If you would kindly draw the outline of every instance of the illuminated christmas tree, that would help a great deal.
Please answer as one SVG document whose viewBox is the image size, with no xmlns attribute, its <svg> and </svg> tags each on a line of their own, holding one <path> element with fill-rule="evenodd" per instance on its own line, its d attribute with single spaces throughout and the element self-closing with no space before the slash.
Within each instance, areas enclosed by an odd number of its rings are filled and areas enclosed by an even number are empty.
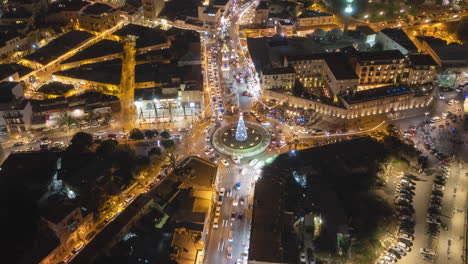
<svg viewBox="0 0 468 264">
<path fill-rule="evenodd" d="M 237 141 L 245 141 L 247 138 L 247 133 L 243 118 L 243 114 L 241 112 L 237 126 L 236 133 L 235 132 L 235 137 Z"/>
</svg>

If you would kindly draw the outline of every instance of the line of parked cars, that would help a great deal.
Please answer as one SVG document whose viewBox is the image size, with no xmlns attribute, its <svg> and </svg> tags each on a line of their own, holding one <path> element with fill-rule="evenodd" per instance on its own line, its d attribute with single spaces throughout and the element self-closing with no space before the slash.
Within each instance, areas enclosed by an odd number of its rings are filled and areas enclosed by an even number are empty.
<svg viewBox="0 0 468 264">
<path fill-rule="evenodd" d="M 397 189 L 395 195 L 395 204 L 398 208 L 399 222 L 400 225 L 399 230 L 399 236 L 395 245 L 389 248 L 379 263 L 382 264 L 393 264 L 403 257 L 407 255 L 407 252 L 410 252 L 413 245 L 414 236 L 413 238 L 415 224 L 414 215 L 414 209 L 412 204 L 414 195 L 416 175 L 406 174 L 401 178 L 400 182 L 397 186 Z"/>
</svg>

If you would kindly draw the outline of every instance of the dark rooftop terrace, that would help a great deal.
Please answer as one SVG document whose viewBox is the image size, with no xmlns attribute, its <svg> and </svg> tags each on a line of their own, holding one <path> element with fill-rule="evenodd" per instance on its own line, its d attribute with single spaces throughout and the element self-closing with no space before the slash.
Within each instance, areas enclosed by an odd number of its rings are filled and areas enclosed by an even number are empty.
<svg viewBox="0 0 468 264">
<path fill-rule="evenodd" d="M 123 44 L 115 41 L 105 39 L 89 47 L 69 58 L 61 63 L 64 64 L 84 60 L 95 58 L 113 54 L 120 53 L 123 51 Z"/>
<path fill-rule="evenodd" d="M 53 40 L 48 44 L 35 52 L 25 57 L 28 60 L 37 62 L 43 65 L 45 65 L 63 55 L 94 35 L 85 31 L 79 31 L 73 30 Z"/>
<path fill-rule="evenodd" d="M 417 48 L 404 31 L 400 28 L 386 28 L 382 30 L 381 31 L 381 32 L 397 43 L 399 44 L 407 50 L 410 51 L 417 51 Z"/>
<path fill-rule="evenodd" d="M 138 37 L 136 41 L 136 48 L 142 48 L 152 46 L 165 43 L 167 40 L 166 34 L 161 30 L 157 28 L 151 28 L 138 25 L 134 24 L 128 24 L 114 33 L 115 35 L 122 36 L 133 35 Z"/>
<path fill-rule="evenodd" d="M 82 65 L 82 66 L 54 73 L 54 75 L 64 76 L 73 78 L 86 80 L 96 82 L 116 85 L 120 85 L 122 62 L 120 58 L 113 60 L 95 63 Z"/>
<path fill-rule="evenodd" d="M 65 0 L 61 1 L 59 1 L 52 3 L 49 7 L 49 12 L 56 13 L 54 12 L 67 11 L 78 11 L 82 9 L 84 7 L 89 4 L 89 2 L 78 0 L 73 0 L 71 1 Z"/>
<path fill-rule="evenodd" d="M 16 73 L 21 77 L 31 72 L 33 70 L 32 69 L 19 64 L 0 64 L 0 80 L 8 77 Z"/>
<path fill-rule="evenodd" d="M 437 64 L 432 57 L 428 54 L 411 54 L 407 56 L 413 65 L 422 66 L 437 66 Z"/>
<path fill-rule="evenodd" d="M 377 51 L 359 52 L 358 55 L 358 59 L 361 61 L 381 61 L 396 60 L 403 59 L 404 57 L 402 53 L 398 50 L 387 50 L 383 51 Z"/>
<path fill-rule="evenodd" d="M 85 9 L 83 10 L 83 14 L 88 15 L 101 15 L 101 14 L 109 12 L 111 9 L 112 11 L 112 7 L 106 4 L 100 3 L 96 3 L 89 6 Z"/>
</svg>

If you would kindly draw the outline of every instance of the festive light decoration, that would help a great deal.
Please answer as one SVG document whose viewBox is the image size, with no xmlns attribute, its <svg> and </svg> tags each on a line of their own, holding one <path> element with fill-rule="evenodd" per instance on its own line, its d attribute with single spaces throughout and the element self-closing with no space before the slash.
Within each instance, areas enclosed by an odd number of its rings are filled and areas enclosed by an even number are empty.
<svg viewBox="0 0 468 264">
<path fill-rule="evenodd" d="M 237 126 L 235 135 L 235 139 L 238 141 L 245 141 L 247 138 L 247 133 L 245 125 L 243 118 L 243 114 L 241 112 Z"/>
</svg>

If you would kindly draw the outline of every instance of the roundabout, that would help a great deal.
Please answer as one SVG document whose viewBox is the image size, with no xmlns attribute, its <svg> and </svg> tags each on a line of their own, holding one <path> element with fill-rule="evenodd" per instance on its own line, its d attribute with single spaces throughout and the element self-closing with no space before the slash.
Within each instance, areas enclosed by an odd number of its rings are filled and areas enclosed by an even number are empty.
<svg viewBox="0 0 468 264">
<path fill-rule="evenodd" d="M 270 136 L 269 131 L 262 126 L 251 122 L 244 122 L 241 115 L 238 122 L 229 124 L 221 127 L 216 130 L 213 135 L 213 147 L 218 151 L 224 154 L 232 156 L 245 157 L 254 156 L 264 151 L 270 144 Z"/>
</svg>

